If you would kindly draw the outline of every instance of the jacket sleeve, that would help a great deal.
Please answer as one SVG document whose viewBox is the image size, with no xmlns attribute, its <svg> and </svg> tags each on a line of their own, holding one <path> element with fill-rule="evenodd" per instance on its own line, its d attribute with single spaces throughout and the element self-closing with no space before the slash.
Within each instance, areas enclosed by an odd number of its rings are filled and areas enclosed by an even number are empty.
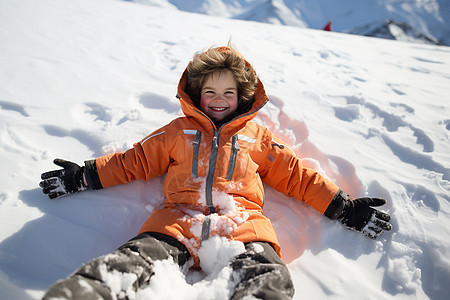
<svg viewBox="0 0 450 300">
<path fill-rule="evenodd" d="M 272 136 L 271 132 L 267 132 L 265 140 L 262 141 L 262 151 L 259 164 L 259 173 L 263 182 L 284 194 L 295 198 L 304 202 L 329 218 L 334 218 L 340 208 L 340 199 L 336 199 L 340 193 L 339 187 L 318 172 L 312 169 L 304 167 L 301 161 L 291 149 L 284 143 Z"/>
<path fill-rule="evenodd" d="M 86 179 L 90 187 L 94 189 L 98 189 L 117 185 L 140 179 L 147 180 L 163 175 L 167 170 L 170 163 L 170 157 L 167 145 L 165 130 L 161 128 L 134 145 L 133 148 L 121 153 L 116 153 L 99 157 L 94 160 L 85 162 L 85 173 Z"/>
</svg>

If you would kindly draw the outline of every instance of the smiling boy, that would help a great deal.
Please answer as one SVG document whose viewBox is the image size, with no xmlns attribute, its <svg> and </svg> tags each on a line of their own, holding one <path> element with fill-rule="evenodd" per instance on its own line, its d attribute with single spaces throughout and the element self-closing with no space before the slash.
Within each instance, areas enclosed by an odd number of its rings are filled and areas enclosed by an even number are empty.
<svg viewBox="0 0 450 300">
<path fill-rule="evenodd" d="M 238 94 L 236 81 L 231 71 L 224 70 L 222 71 L 214 72 L 209 76 L 201 90 L 201 95 L 200 106 L 203 112 L 204 112 L 211 118 L 220 121 L 235 111 L 238 105 Z"/>
<path fill-rule="evenodd" d="M 178 96 L 184 116 L 155 131 L 123 153 L 115 153 L 87 161 L 83 167 L 62 159 L 54 162 L 65 169 L 43 173 L 41 186 L 50 199 L 89 189 L 100 189 L 140 179 L 148 180 L 167 173 L 164 185 L 165 203 L 163 208 L 155 210 L 141 228 L 138 235 L 111 254 L 95 259 L 83 266 L 68 278 L 51 287 L 43 299 L 75 299 L 125 299 L 129 290 L 123 290 L 115 294 L 104 278 L 103 270 L 133 274 L 135 279 L 132 285 L 134 291 L 148 285 L 154 273 L 153 261 L 171 258 L 182 267 L 190 260 L 195 268 L 200 266 L 198 252 L 203 242 L 214 237 L 242 242 L 246 251 L 235 257 L 229 265 L 233 271 L 230 298 L 291 299 L 294 291 L 289 271 L 280 258 L 281 248 L 270 220 L 263 214 L 264 196 L 263 182 L 281 192 L 311 206 L 326 217 L 339 220 L 344 226 L 373 238 L 377 237 L 385 230 L 390 230 L 389 215 L 370 207 L 383 205 L 386 200 L 375 198 L 360 198 L 352 200 L 332 182 L 314 170 L 305 168 L 298 157 L 266 128 L 251 121 L 269 100 L 260 81 L 251 65 L 234 48 L 218 47 L 196 54 L 181 77 L 178 87 Z"/>
</svg>

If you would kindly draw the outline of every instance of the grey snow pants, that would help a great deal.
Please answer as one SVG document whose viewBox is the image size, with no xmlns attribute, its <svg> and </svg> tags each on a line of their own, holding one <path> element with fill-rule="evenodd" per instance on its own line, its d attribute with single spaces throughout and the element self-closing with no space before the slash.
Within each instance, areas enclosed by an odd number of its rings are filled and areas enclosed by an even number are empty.
<svg viewBox="0 0 450 300">
<path fill-rule="evenodd" d="M 94 259 L 84 265 L 67 278 L 60 281 L 51 286 L 44 296 L 42 300 L 60 299 L 87 300 L 102 299 L 107 300 L 128 299 L 126 293 L 108 285 L 108 274 L 133 274 L 134 281 L 131 288 L 135 291 L 147 285 L 154 274 L 153 267 L 153 261 L 162 260 L 172 257 L 175 263 L 182 266 L 188 261 L 190 255 L 186 247 L 174 238 L 159 233 L 145 232 L 132 239 L 110 254 Z M 252 296 L 257 299 L 291 299 L 294 293 L 294 289 L 288 269 L 268 242 L 254 242 L 245 244 L 247 251 L 235 257 L 230 263 L 233 272 L 239 280 L 230 299 L 241 299 L 247 296 Z M 264 250 L 260 251 L 262 247 L 254 247 L 255 243 L 261 245 Z"/>
</svg>

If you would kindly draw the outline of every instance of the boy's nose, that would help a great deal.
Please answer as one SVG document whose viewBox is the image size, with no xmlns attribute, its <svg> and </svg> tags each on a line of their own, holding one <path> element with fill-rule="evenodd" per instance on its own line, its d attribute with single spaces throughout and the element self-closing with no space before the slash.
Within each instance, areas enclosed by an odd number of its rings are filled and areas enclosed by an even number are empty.
<svg viewBox="0 0 450 300">
<path fill-rule="evenodd" d="M 217 95 L 213 98 L 216 100 L 225 100 L 225 95 L 223 94 L 215 94 Z"/>
</svg>

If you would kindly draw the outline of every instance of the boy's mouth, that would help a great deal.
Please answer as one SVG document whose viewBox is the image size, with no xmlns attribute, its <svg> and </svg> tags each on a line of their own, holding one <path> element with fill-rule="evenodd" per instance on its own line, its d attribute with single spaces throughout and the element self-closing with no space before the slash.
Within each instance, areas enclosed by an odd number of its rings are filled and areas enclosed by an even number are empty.
<svg viewBox="0 0 450 300">
<path fill-rule="evenodd" d="M 228 108 L 226 107 L 210 107 L 210 109 L 216 112 L 221 112 L 226 110 Z"/>
</svg>

